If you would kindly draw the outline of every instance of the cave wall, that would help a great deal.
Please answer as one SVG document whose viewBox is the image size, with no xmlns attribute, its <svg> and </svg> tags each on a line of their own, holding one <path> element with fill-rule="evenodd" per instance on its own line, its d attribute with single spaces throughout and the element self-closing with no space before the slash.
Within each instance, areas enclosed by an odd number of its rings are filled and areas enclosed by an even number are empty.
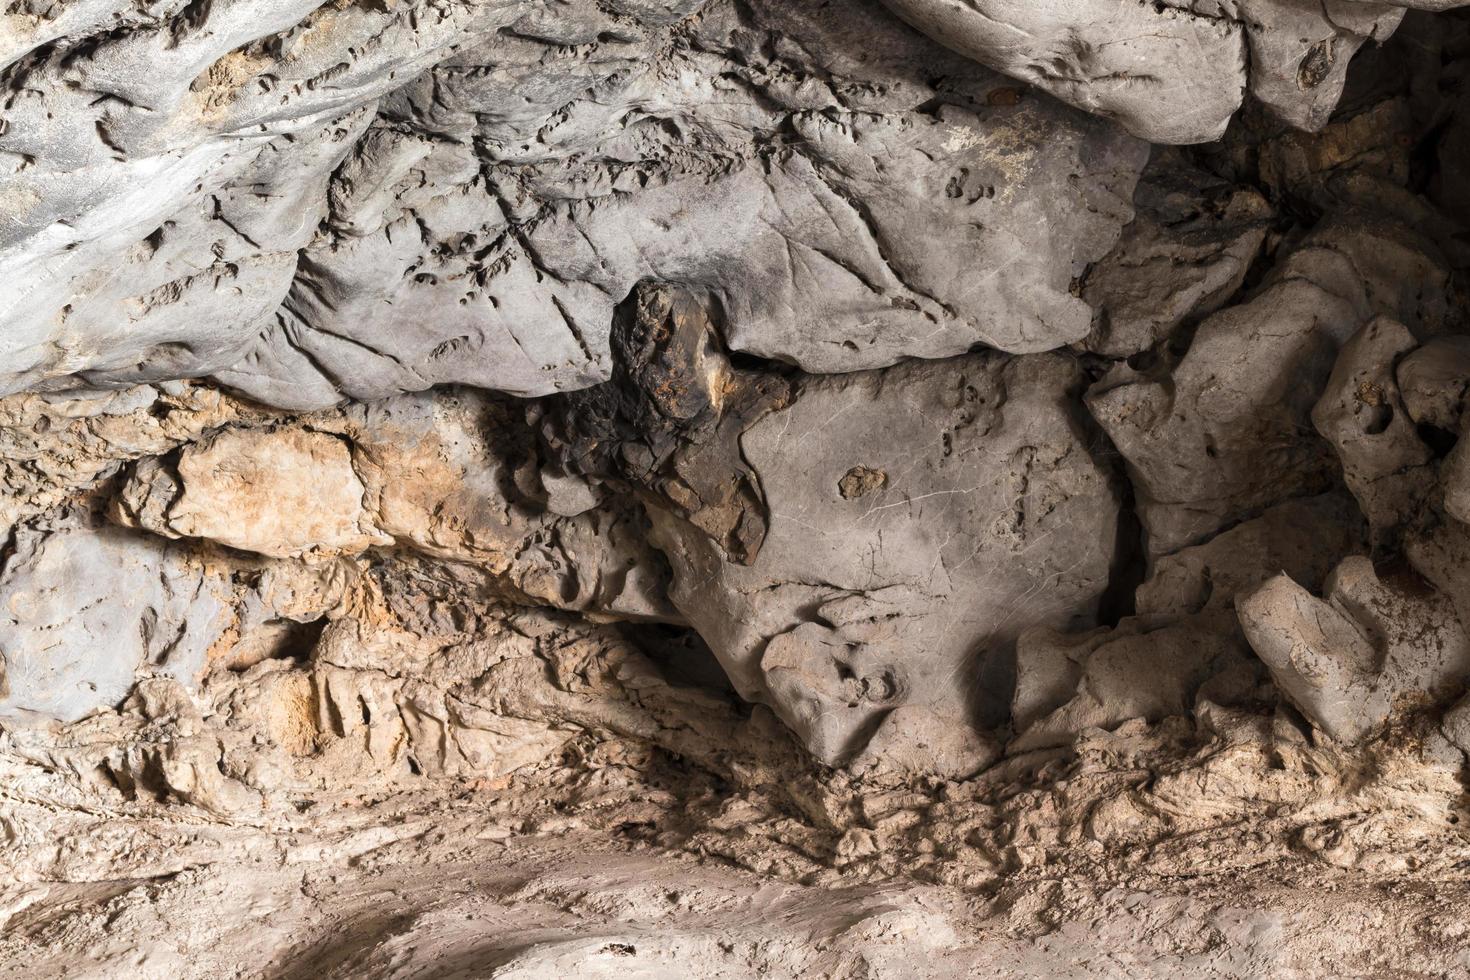
<svg viewBox="0 0 1470 980">
<path fill-rule="evenodd" d="M 1028 867 L 1027 837 L 1113 848 L 1241 826 L 1357 872 L 1425 843 L 1448 868 L 1464 842 L 1439 822 L 1457 811 L 1470 727 L 1470 305 L 1470 20 L 1447 2 L 852 0 L 165 2 L 10 3 L 0 21 L 0 753 L 17 795 L 0 806 L 23 878 L 93 882 L 209 863 L 146 820 L 197 819 L 238 830 L 237 858 L 300 830 L 307 810 L 385 823 L 399 798 L 447 799 L 485 785 L 570 807 L 568 781 L 617 770 L 600 802 L 663 849 L 701 849 L 759 873 L 809 877 L 838 867 L 887 878 L 953 857 L 948 886 Z M 100 812 L 138 836 L 131 858 L 88 843 L 86 858 L 43 844 L 50 835 L 95 841 Z M 1112 795 L 1137 759 L 1128 812 Z M 983 829 L 938 797 L 988 812 Z M 784 828 L 747 848 L 756 823 Z"/>
</svg>

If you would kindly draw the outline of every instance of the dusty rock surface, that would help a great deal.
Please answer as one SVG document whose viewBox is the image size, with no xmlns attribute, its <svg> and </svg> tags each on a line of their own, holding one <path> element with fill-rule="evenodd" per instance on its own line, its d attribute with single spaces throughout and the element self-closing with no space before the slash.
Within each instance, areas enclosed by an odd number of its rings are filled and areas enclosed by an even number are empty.
<svg viewBox="0 0 1470 980">
<path fill-rule="evenodd" d="M 156 2 L 11 2 L 0 11 L 0 975 L 61 978 L 576 977 L 1450 977 L 1470 975 L 1470 289 L 1470 17 L 1448 1 L 459 0 Z"/>
<path fill-rule="evenodd" d="M 1084 109 L 1117 120 L 1142 137 L 1161 143 L 1193 143 L 1220 137 L 1247 92 L 1284 121 L 1313 129 L 1324 123 L 1342 93 L 1351 56 L 1366 40 L 1382 40 L 1398 26 L 1406 7 L 1446 8 L 1457 4 L 1434 0 L 1377 3 L 1340 0 L 1314 4 L 1285 0 L 1241 0 L 1232 4 L 1198 0 L 1114 4 L 1101 0 L 1049 0 L 1033 4 L 1020 0 L 884 0 L 894 11 L 949 46 Z"/>
</svg>

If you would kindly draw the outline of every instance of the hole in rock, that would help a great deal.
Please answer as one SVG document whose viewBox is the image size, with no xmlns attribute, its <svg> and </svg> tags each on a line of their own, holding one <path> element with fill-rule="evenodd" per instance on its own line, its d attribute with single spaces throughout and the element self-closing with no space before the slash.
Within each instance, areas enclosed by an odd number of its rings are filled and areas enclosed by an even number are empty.
<svg viewBox="0 0 1470 980">
<path fill-rule="evenodd" d="M 326 617 L 306 622 L 283 619 L 271 620 L 245 632 L 224 657 L 222 665 L 232 671 L 243 671 L 267 660 L 288 660 L 305 663 L 316 646 L 328 622 Z"/>
<path fill-rule="evenodd" d="M 695 630 L 675 625 L 655 623 L 626 623 L 619 626 L 620 632 L 661 669 L 666 679 L 675 684 L 708 689 L 731 697 L 735 696 L 734 688 L 715 655 Z"/>
<path fill-rule="evenodd" d="M 1421 423 L 1415 428 L 1419 438 L 1429 447 L 1436 457 L 1442 459 L 1448 456 L 1458 442 L 1458 433 L 1427 423 Z"/>
<path fill-rule="evenodd" d="M 1378 435 L 1384 433 L 1392 423 L 1394 416 L 1394 411 L 1391 405 L 1385 403 L 1371 406 L 1365 412 L 1364 433 L 1370 435 Z"/>
</svg>

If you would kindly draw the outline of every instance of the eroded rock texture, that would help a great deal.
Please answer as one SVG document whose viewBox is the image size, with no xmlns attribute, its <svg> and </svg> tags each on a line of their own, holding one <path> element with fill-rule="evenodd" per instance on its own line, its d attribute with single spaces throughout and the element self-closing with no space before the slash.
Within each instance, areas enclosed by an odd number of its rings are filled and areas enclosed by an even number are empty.
<svg viewBox="0 0 1470 980">
<path fill-rule="evenodd" d="M 897 13 L 951 47 L 1091 112 L 1118 120 L 1141 137 L 1162 143 L 1193 143 L 1220 137 L 1246 91 L 1283 121 L 1304 128 L 1318 128 L 1327 120 L 1344 87 L 1349 59 L 1364 41 L 1385 39 L 1398 25 L 1406 7 L 1442 9 L 1457 5 L 1443 0 L 1411 0 L 1383 3 L 1343 0 L 1309 3 L 1296 0 L 1166 0 L 1160 3 L 1114 3 L 1103 0 L 1051 0 L 1033 4 L 1020 0 L 883 0 Z"/>
<path fill-rule="evenodd" d="M 769 3 L 594 4 L 590 3 L 223 4 L 126 13 L 91 4 L 82 23 L 51 31 L 62 12 L 16 14 L 5 133 L 7 222 L 0 257 L 9 290 L 4 309 L 4 390 L 208 376 L 269 403 L 300 409 L 461 382 L 529 396 L 585 386 L 608 376 L 611 310 L 644 277 L 696 288 L 722 309 L 731 346 L 821 372 L 883 366 L 905 356 L 946 357 L 979 342 L 1014 351 L 1046 350 L 1082 337 L 1090 315 L 1071 283 L 1117 239 L 1147 146 L 1108 125 L 1016 86 L 902 27 L 869 0 L 834 5 Z"/>
<path fill-rule="evenodd" d="M 44 977 L 491 977 L 1454 976 L 1465 968 L 1470 680 L 1470 19 L 1447 1 L 459 0 L 9 3 L 0 28 L 0 973 Z"/>
</svg>

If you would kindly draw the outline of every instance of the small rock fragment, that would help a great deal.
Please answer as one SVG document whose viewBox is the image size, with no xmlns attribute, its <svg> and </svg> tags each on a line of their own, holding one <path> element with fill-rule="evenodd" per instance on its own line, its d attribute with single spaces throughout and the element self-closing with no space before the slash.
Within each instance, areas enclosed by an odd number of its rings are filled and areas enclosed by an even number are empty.
<svg viewBox="0 0 1470 980">
<path fill-rule="evenodd" d="M 847 472 L 839 483 L 839 492 L 844 499 L 854 499 L 865 496 L 883 488 L 887 482 L 887 475 L 881 471 L 873 470 L 863 466 L 855 466 Z"/>
</svg>

